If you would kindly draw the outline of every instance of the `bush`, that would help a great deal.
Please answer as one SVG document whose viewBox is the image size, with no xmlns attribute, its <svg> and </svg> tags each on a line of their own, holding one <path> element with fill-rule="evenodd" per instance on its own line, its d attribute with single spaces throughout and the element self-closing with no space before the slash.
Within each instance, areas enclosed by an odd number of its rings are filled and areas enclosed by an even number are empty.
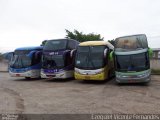
<svg viewBox="0 0 160 120">
<path fill-rule="evenodd" d="M 151 73 L 156 75 L 160 75 L 160 69 L 151 69 Z"/>
</svg>

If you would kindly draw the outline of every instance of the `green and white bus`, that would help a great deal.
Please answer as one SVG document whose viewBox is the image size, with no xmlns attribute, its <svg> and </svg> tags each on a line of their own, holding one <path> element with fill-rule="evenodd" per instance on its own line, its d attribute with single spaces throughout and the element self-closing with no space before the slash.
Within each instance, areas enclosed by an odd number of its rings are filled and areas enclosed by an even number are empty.
<svg viewBox="0 0 160 120">
<path fill-rule="evenodd" d="M 119 83 L 148 83 L 151 79 L 150 59 L 150 57 L 152 53 L 151 49 L 148 46 L 147 38 L 145 34 L 136 34 L 138 35 L 133 35 L 121 37 L 115 39 L 115 44 L 114 57 L 115 65 L 116 81 Z"/>
</svg>

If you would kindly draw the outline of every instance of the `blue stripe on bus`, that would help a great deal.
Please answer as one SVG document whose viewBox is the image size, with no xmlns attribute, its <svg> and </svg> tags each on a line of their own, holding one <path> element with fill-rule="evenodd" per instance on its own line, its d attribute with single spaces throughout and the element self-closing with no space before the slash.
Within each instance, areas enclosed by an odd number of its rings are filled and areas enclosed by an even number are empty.
<svg viewBox="0 0 160 120">
<path fill-rule="evenodd" d="M 14 50 L 32 50 L 41 49 L 42 51 L 43 47 L 44 46 L 35 46 L 31 47 L 21 47 Z"/>
</svg>

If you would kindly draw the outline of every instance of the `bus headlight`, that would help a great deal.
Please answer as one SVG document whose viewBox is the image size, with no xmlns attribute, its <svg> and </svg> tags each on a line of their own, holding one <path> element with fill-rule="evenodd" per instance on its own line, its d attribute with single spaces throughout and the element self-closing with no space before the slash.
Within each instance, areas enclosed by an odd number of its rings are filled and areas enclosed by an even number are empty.
<svg viewBox="0 0 160 120">
<path fill-rule="evenodd" d="M 142 74 L 136 76 L 140 77 L 146 77 L 150 75 L 150 71 L 148 71 Z"/>
<path fill-rule="evenodd" d="M 140 77 L 143 77 L 147 75 L 147 73 L 144 73 L 136 76 Z"/>
<path fill-rule="evenodd" d="M 100 74 L 104 72 L 104 69 L 101 70 L 94 73 L 99 74 Z"/>
<path fill-rule="evenodd" d="M 121 78 L 121 75 L 120 74 L 116 74 L 117 79 L 118 78 Z"/>
</svg>

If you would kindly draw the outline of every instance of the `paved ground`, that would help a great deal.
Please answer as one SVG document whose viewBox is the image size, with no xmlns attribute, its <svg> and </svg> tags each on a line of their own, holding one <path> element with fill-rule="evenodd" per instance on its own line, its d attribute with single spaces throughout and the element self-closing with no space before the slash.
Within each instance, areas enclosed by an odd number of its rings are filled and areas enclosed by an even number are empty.
<svg viewBox="0 0 160 120">
<path fill-rule="evenodd" d="M 155 76 L 157 75 L 152 76 L 152 81 L 148 86 L 137 84 L 131 85 L 129 84 L 120 86 L 115 84 L 114 79 L 107 82 L 100 83 L 98 82 L 87 82 L 72 80 L 47 80 L 43 79 L 39 80 L 35 79 L 31 80 L 27 80 L 19 78 L 13 78 L 9 77 L 8 73 L 2 72 L 0 74 L 0 113 L 38 113 L 36 114 L 45 113 L 73 113 L 71 114 L 79 113 L 77 114 L 84 113 L 138 113 L 136 114 L 145 113 L 160 113 L 160 76 Z"/>
</svg>

